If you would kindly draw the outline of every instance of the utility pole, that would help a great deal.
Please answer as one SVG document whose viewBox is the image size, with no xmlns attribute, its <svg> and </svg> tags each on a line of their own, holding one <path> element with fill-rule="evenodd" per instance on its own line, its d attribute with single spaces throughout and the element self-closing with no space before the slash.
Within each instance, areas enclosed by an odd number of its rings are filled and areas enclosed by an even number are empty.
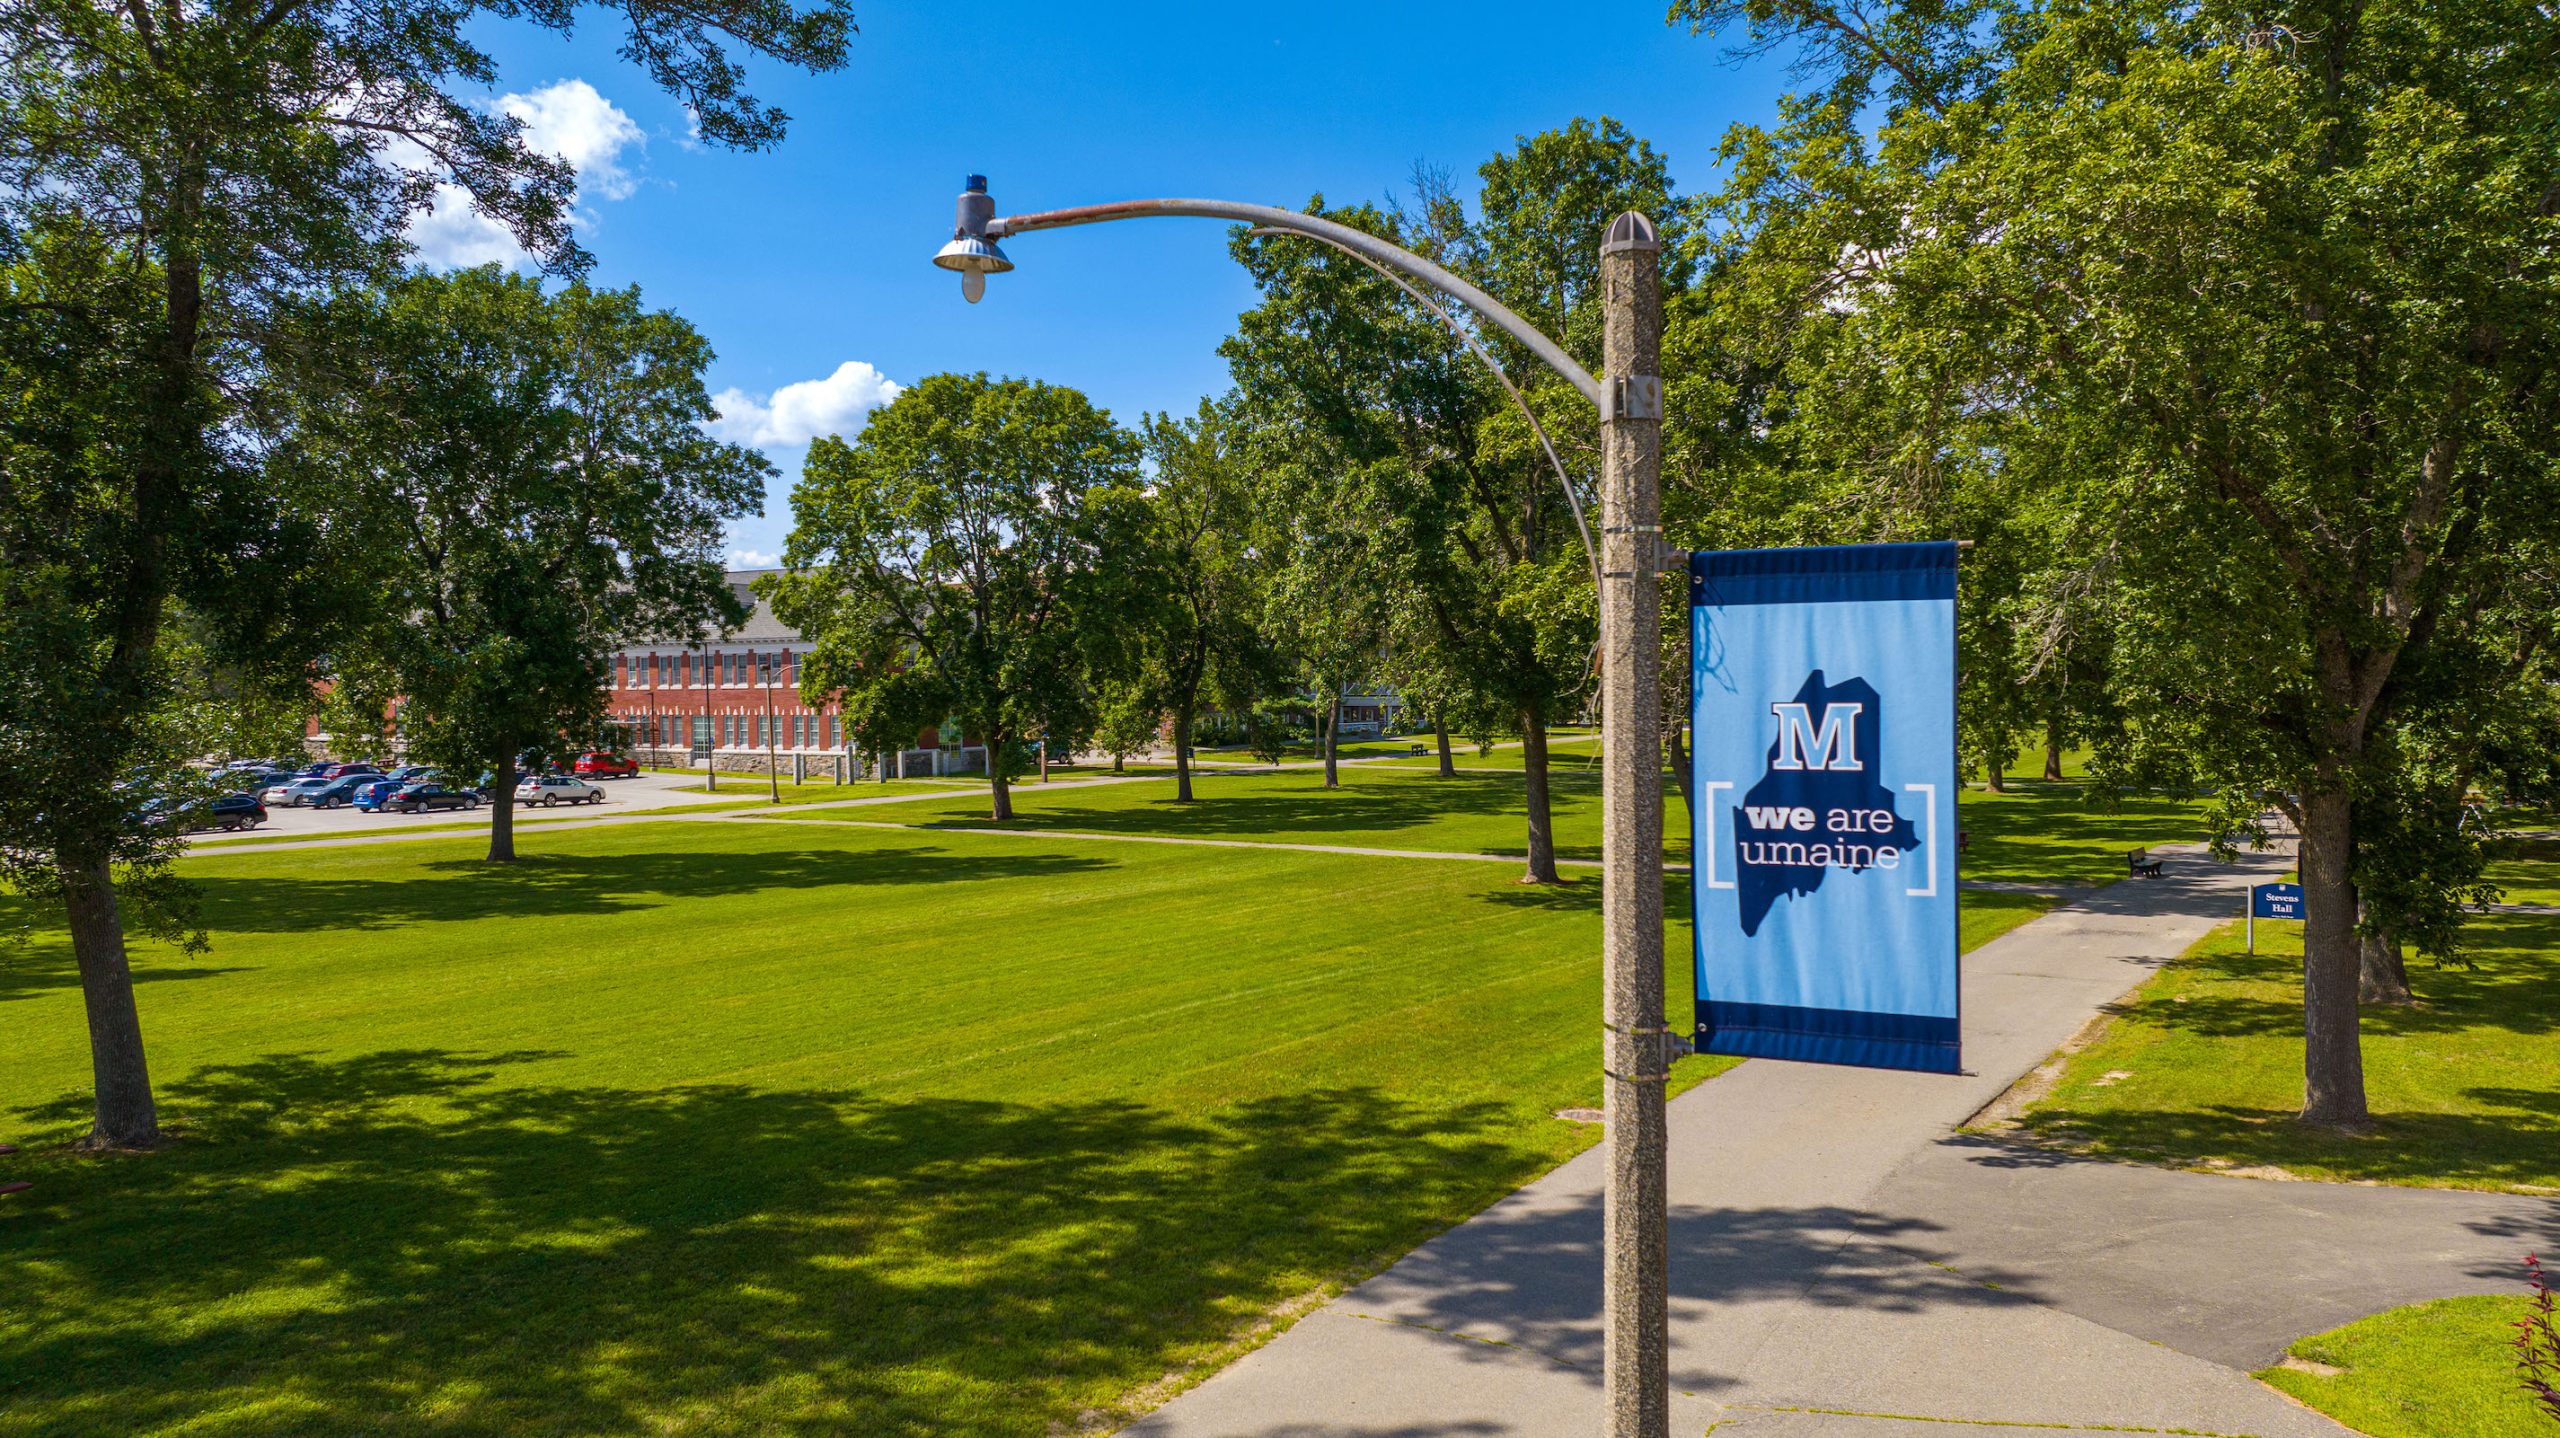
<svg viewBox="0 0 2560 1438">
<path fill-rule="evenodd" d="M 1631 211 L 1615 218 L 1600 249 L 1605 331 L 1601 406 L 1603 854 L 1604 1083 L 1609 1172 L 1605 1210 L 1604 1376 L 1611 1438 L 1668 1438 L 1666 1113 L 1665 1092 L 1670 1045 L 1664 1006 L 1661 753 L 1658 688 L 1659 574 L 1664 562 L 1658 501 L 1661 423 L 1659 237 L 1648 217 Z"/>
</svg>

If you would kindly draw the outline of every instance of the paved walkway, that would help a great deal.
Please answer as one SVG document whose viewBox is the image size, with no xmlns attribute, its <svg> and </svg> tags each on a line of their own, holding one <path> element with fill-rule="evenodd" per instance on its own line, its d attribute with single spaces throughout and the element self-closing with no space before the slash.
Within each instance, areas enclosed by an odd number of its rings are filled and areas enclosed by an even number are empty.
<svg viewBox="0 0 2560 1438">
<path fill-rule="evenodd" d="M 2560 1236 L 2560 1209 L 2548 1200 L 2272 1183 L 2079 1162 L 1963 1137 L 1954 1130 L 2116 998 L 2233 912 L 2241 885 L 2282 871 L 2282 856 L 2258 856 L 2226 870 L 2190 853 L 2173 857 L 2169 879 L 2117 883 L 1966 956 L 1966 1075 L 1953 1078 L 1753 1061 L 1683 1096 L 1671 1106 L 1674 1433 L 1757 1438 L 1945 1438 L 1953 1430 L 2026 1438 L 2059 1428 L 2333 1438 L 2347 1431 L 2247 1378 L 2293 1337 L 2420 1296 L 2512 1288 L 2515 1258 Z M 1129 1429 L 1133 1438 L 1445 1438 L 1600 1431 L 1598 1262 L 1603 1154 L 1595 1148 L 1452 1230 Z"/>
</svg>

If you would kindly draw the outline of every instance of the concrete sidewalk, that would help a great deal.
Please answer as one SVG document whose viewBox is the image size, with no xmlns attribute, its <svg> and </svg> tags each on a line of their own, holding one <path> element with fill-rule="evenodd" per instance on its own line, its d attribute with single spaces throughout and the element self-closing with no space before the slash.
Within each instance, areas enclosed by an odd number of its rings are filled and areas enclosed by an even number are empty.
<svg viewBox="0 0 2560 1438">
<path fill-rule="evenodd" d="M 1980 948 L 1964 960 L 1967 1074 L 1953 1078 L 1753 1061 L 1677 1099 L 1671 1110 L 1673 1432 L 1780 1438 L 1943 1438 L 1953 1421 L 2019 1437 L 2059 1427 L 2332 1438 L 2348 1431 L 2255 1382 L 2232 1363 L 2264 1364 L 2292 1337 L 2415 1297 L 2495 1286 L 2500 1266 L 2560 1223 L 2549 1200 L 2270 1183 L 2072 1162 L 1956 1136 L 1955 1129 L 2157 966 L 2236 913 L 2241 887 L 2283 871 L 2280 855 L 2219 867 L 2191 851 L 2172 858 L 2168 879 L 2120 882 Z M 1603 1157 L 1595 1148 L 1452 1230 L 1126 1431 L 1149 1438 L 1444 1438 L 1601 1432 L 1598 1263 Z M 2357 1252 L 2391 1257 L 2322 1274 L 2322 1265 Z"/>
</svg>

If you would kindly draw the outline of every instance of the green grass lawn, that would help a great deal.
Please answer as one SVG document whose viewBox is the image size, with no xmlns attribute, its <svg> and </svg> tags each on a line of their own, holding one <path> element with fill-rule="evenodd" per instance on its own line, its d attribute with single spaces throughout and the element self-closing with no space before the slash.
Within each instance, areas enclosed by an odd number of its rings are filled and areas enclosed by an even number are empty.
<svg viewBox="0 0 2560 1438">
<path fill-rule="evenodd" d="M 1274 1308 L 1355 1279 L 1594 1140 L 1552 1110 L 1597 1102 L 1597 881 L 1523 892 L 1498 867 L 1221 850 L 1081 851 L 1047 841 L 809 826 L 670 824 L 551 833 L 514 870 L 487 870 L 472 839 L 188 861 L 205 894 L 211 953 L 138 952 L 143 1017 L 176 1148 L 148 1158 L 74 1159 L 57 1148 L 81 1126 L 87 1068 L 77 993 L 62 944 L 47 937 L 0 960 L 9 1054 L 7 1175 L 36 1182 L 0 1214 L 0 1434 L 1036 1433 L 1104 1413 L 1167 1373 L 1215 1366 Z"/>
<path fill-rule="evenodd" d="M 816 778 L 801 784 L 784 778 L 776 787 L 762 774 L 721 773 L 716 790 L 699 781 L 675 787 L 677 792 L 693 794 L 716 793 L 724 799 L 735 799 L 741 803 L 770 802 L 772 793 L 778 786 L 782 804 L 802 804 L 850 799 L 908 796 L 969 795 L 982 805 L 987 788 L 983 779 L 960 776 L 935 780 L 916 779 L 862 780 L 840 785 L 830 779 Z"/>
<path fill-rule="evenodd" d="M 0 1173 L 37 1184 L 0 1208 L 0 1435 L 1038 1433 L 1109 1420 L 1172 1373 L 1196 1378 L 1258 1339 L 1272 1314 L 1355 1280 L 1595 1140 L 1552 1112 L 1597 1102 L 1597 873 L 1527 890 L 1504 865 L 1066 840 L 1062 828 L 1516 854 L 1521 826 L 1517 761 L 1452 779 L 1365 765 L 1329 794 L 1312 770 L 1201 778 L 1202 804 L 1170 805 L 1170 782 L 1022 788 L 1018 835 L 804 823 L 528 828 L 516 868 L 482 866 L 477 833 L 413 843 L 191 857 L 214 947 L 202 956 L 138 945 L 139 997 L 174 1148 L 148 1158 L 78 1159 L 61 1148 L 84 1124 L 87 1061 L 76 983 L 58 934 L 0 954 L 0 1028 L 9 1056 L 0 1137 L 27 1145 Z M 2026 786 L 2003 799 L 1967 798 L 1968 872 L 2065 884 L 2103 876 L 2110 848 L 2175 838 L 2176 810 L 2087 817 L 2063 788 Z M 1559 845 L 1597 854 L 1597 780 L 1558 773 Z M 964 792 L 849 812 L 976 827 L 983 797 Z M 1686 876 L 1673 875 L 1667 985 L 1674 1022 L 1687 1021 Z M 1970 893 L 1967 940 L 2040 912 L 2041 896 Z M 1688 1059 L 1682 1087 L 1723 1066 Z"/>
<path fill-rule="evenodd" d="M 2478 964 L 2468 970 L 2411 961 L 2416 1007 L 2365 1010 L 2363 1052 L 2373 1132 L 2352 1136 L 2295 1124 L 2303 1083 L 2299 925 L 2261 923 L 2257 955 L 2246 954 L 2239 922 L 2226 926 L 2148 983 L 2101 1037 L 2069 1060 L 2051 1094 L 2023 1115 L 2026 1131 L 2112 1157 L 2204 1167 L 2273 1167 L 2318 1178 L 2471 1188 L 2560 1190 L 2560 982 L 2560 916 L 2498 912 L 2470 920 Z M 2560 843 L 2529 846 L 2497 869 L 2512 901 L 2550 903 L 2560 896 Z"/>
<path fill-rule="evenodd" d="M 2463 1297 L 2393 1309 L 2293 1344 L 2293 1357 L 2342 1372 L 2329 1375 L 2278 1366 L 2258 1374 L 2260 1379 L 2373 1438 L 2546 1438 L 2560 1427 L 2537 1409 L 2521 1390 L 2510 1340 L 2527 1307 L 2522 1297 Z"/>
</svg>

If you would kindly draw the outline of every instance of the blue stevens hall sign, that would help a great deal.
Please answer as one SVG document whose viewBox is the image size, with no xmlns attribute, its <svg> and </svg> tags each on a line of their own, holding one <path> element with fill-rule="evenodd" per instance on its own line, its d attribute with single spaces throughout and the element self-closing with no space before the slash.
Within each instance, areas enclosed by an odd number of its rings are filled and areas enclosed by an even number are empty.
<svg viewBox="0 0 2560 1438">
<path fill-rule="evenodd" d="M 1694 921 L 1697 940 L 1697 1043 L 1700 1051 L 1939 1072 L 1959 1071 L 1955 728 L 1955 544 L 1935 543 L 1693 554 L 1692 575 Z"/>
</svg>

